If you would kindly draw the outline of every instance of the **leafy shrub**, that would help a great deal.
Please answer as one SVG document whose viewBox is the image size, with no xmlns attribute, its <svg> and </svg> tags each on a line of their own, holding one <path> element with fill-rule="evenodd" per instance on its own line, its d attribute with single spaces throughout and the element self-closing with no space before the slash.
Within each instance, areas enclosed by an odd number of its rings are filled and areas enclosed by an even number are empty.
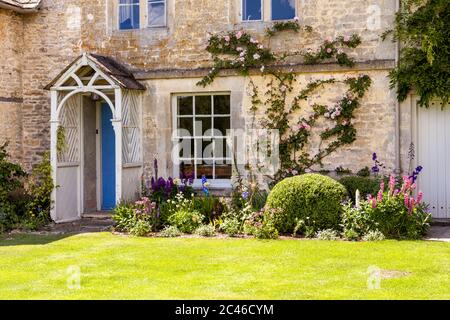
<svg viewBox="0 0 450 320">
<path fill-rule="evenodd" d="M 362 199 L 366 199 L 367 195 L 375 194 L 379 189 L 380 180 L 377 178 L 357 176 L 347 176 L 338 180 L 347 190 L 351 199 L 355 204 L 355 198 L 356 190 L 359 190 Z"/>
<path fill-rule="evenodd" d="M 245 221 L 244 226 L 244 233 L 252 235 L 256 238 L 261 239 L 277 239 L 279 235 L 278 231 L 275 226 L 274 221 L 274 217 L 278 210 L 276 209 L 265 209 L 254 213 L 250 218 Z"/>
<path fill-rule="evenodd" d="M 133 221 L 129 228 L 129 233 L 135 236 L 144 236 L 148 234 L 151 230 L 151 227 L 147 220 L 141 219 L 137 219 Z"/>
<path fill-rule="evenodd" d="M 185 233 L 193 233 L 197 227 L 201 225 L 204 217 L 197 211 L 193 210 L 179 209 L 173 214 L 169 217 L 169 223 L 177 227 L 181 231 Z"/>
<path fill-rule="evenodd" d="M 353 207 L 351 202 L 347 203 L 349 204 L 343 205 L 341 226 L 343 230 L 343 236 L 348 240 L 356 240 L 361 238 L 365 234 L 372 230 L 375 226 L 375 225 L 370 216 L 364 211 L 357 208 Z"/>
<path fill-rule="evenodd" d="M 211 225 L 202 225 L 195 229 L 194 233 L 201 236 L 208 237 L 213 237 L 215 234 L 215 228 Z"/>
<path fill-rule="evenodd" d="M 381 241 L 385 239 L 385 236 L 380 231 L 376 230 L 371 230 L 362 237 L 362 240 L 365 241 Z"/>
<path fill-rule="evenodd" d="M 182 193 L 176 195 L 174 200 L 167 200 L 168 207 L 168 211 L 169 215 L 166 221 L 171 225 L 178 227 L 179 230 L 185 233 L 193 233 L 196 228 L 201 225 L 205 217 L 201 213 L 195 209 L 194 202 L 192 199 L 186 199 Z"/>
<path fill-rule="evenodd" d="M 237 218 L 233 217 L 229 217 L 229 218 L 224 219 L 223 223 L 221 224 L 220 229 L 226 234 L 232 237 L 238 235 L 241 231 L 242 227 L 242 223 Z"/>
<path fill-rule="evenodd" d="M 166 226 L 159 234 L 160 237 L 166 237 L 164 238 L 174 237 L 178 237 L 182 234 L 180 230 L 175 226 Z"/>
<path fill-rule="evenodd" d="M 318 231 L 316 234 L 316 238 L 320 240 L 327 240 L 331 241 L 339 239 L 338 232 L 332 229 L 326 229 L 324 230 Z"/>
<path fill-rule="evenodd" d="M 45 153 L 40 163 L 34 167 L 27 183 L 26 188 L 29 200 L 26 205 L 26 212 L 28 219 L 34 221 L 39 226 L 47 223 L 51 221 L 50 212 L 52 206 L 51 195 L 55 187 L 55 185 L 52 176 L 52 171 L 49 153 Z"/>
<path fill-rule="evenodd" d="M 142 199 L 133 203 L 126 203 L 118 205 L 114 210 L 113 215 L 116 230 L 127 232 L 136 236 L 143 236 L 147 234 L 151 231 L 156 231 L 158 225 L 159 215 L 156 207 L 156 203 L 152 202 L 147 197 L 143 197 Z"/>
<path fill-rule="evenodd" d="M 207 221 L 211 222 L 220 217 L 226 210 L 224 203 L 220 201 L 220 199 L 214 196 L 211 195 L 207 196 L 203 196 L 194 198 L 193 201 L 195 210 L 199 211 L 205 218 L 206 216 Z"/>
<path fill-rule="evenodd" d="M 428 212 L 428 206 L 422 202 L 423 194 L 419 192 L 417 198 L 412 197 L 415 186 L 410 177 L 404 175 L 401 189 L 395 189 L 396 182 L 394 177 L 390 178 L 388 189 L 384 189 L 384 182 L 381 183 L 379 192 L 376 197 L 370 196 L 368 200 L 361 202 L 360 208 L 356 208 L 363 219 L 364 223 L 364 228 L 368 229 L 366 233 L 377 230 L 381 232 L 386 238 L 403 239 L 419 239 L 426 234 L 431 218 Z"/>
<path fill-rule="evenodd" d="M 336 229 L 339 225 L 340 220 L 341 202 L 347 194 L 345 187 L 336 181 L 328 177 L 317 174 L 305 174 L 303 175 L 287 178 L 280 182 L 273 188 L 268 197 L 266 207 L 273 209 L 280 209 L 274 217 L 274 224 L 278 231 L 292 233 L 299 219 L 300 220 L 309 220 L 308 226 L 312 226 L 316 230 L 331 228 Z"/>
</svg>

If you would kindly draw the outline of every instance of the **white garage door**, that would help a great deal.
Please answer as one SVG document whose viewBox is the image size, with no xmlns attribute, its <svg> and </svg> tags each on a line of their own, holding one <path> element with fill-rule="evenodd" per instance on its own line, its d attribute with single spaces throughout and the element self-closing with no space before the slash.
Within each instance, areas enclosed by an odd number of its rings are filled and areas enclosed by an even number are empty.
<svg viewBox="0 0 450 320">
<path fill-rule="evenodd" d="M 435 102 L 428 108 L 418 107 L 417 110 L 417 163 L 423 166 L 424 168 L 418 180 L 418 188 L 424 192 L 424 201 L 430 204 L 430 209 L 434 218 L 450 218 L 450 107 L 448 104 L 442 111 L 441 103 Z"/>
</svg>

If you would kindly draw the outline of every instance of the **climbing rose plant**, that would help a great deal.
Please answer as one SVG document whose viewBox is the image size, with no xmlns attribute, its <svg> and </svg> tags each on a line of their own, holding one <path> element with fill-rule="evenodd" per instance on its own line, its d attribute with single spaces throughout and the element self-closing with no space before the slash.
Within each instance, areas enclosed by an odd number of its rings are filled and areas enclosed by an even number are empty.
<svg viewBox="0 0 450 320">
<path fill-rule="evenodd" d="M 212 83 L 222 69 L 234 69 L 244 76 L 248 76 L 250 70 L 259 70 L 259 74 L 265 77 L 268 87 L 262 95 L 252 78 L 249 82 L 249 94 L 251 98 L 251 110 L 254 120 L 260 108 L 264 109 L 265 118 L 259 122 L 263 128 L 270 130 L 278 129 L 281 139 L 279 147 L 280 152 L 281 168 L 274 178 L 278 180 L 288 175 L 292 175 L 304 172 L 316 165 L 322 165 L 322 160 L 340 147 L 353 143 L 356 138 L 356 130 L 353 125 L 354 111 L 360 106 L 360 102 L 371 85 L 371 78 L 366 75 L 361 75 L 344 79 L 336 79 L 332 77 L 322 80 L 314 80 L 309 83 L 299 92 L 294 92 L 294 88 L 297 81 L 294 71 L 283 71 L 283 63 L 287 57 L 295 55 L 302 57 L 305 64 L 316 64 L 327 61 L 335 62 L 341 66 L 353 67 L 356 62 L 347 54 L 346 50 L 356 48 L 362 43 L 359 35 L 343 36 L 325 40 L 317 50 L 308 49 L 294 52 L 278 54 L 271 51 L 270 47 L 265 45 L 245 31 L 239 30 L 210 36 L 208 45 L 206 49 L 212 56 L 214 62 L 211 71 L 197 84 L 204 87 Z M 312 111 L 308 116 L 296 117 L 296 112 L 301 109 L 302 102 L 307 101 L 310 96 L 317 91 L 331 85 L 340 83 L 347 85 L 347 91 L 332 105 L 312 104 Z M 288 31 L 301 32 L 299 31 L 312 32 L 312 28 L 308 26 L 301 26 L 297 18 L 292 21 L 275 23 L 266 30 L 266 35 L 270 38 L 281 32 Z M 310 139 L 314 128 L 319 126 L 320 119 L 330 124 L 319 135 L 324 147 L 320 147 L 316 154 L 309 154 Z"/>
</svg>

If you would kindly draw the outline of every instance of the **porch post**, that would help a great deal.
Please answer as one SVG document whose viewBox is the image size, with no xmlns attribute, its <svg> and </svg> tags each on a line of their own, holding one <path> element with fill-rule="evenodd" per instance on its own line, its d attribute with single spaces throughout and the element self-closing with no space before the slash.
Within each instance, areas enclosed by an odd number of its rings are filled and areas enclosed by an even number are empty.
<svg viewBox="0 0 450 320">
<path fill-rule="evenodd" d="M 56 176 L 57 178 L 57 133 L 59 122 L 57 115 L 58 93 L 56 90 L 51 90 L 51 105 L 50 138 L 50 159 L 52 171 L 52 175 L 53 183 L 57 186 Z M 55 207 L 56 203 L 56 189 L 52 190 L 51 198 L 52 204 L 50 214 L 51 212 L 51 217 L 53 221 L 57 220 Z"/>
<path fill-rule="evenodd" d="M 122 93 L 121 89 L 115 89 L 115 107 L 114 118 L 112 122 L 115 133 L 115 149 L 116 171 L 116 204 L 119 204 L 122 198 Z"/>
</svg>

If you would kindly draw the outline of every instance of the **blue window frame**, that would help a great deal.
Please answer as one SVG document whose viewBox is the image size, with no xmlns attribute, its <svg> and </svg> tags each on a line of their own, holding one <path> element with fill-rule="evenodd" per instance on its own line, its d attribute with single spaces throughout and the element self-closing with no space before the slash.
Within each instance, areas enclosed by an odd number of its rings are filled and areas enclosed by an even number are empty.
<svg viewBox="0 0 450 320">
<path fill-rule="evenodd" d="M 166 24 L 166 0 L 148 0 L 148 26 L 151 27 L 165 26 Z"/>
<path fill-rule="evenodd" d="M 293 19 L 295 16 L 295 0 L 271 0 L 272 2 L 272 20 L 284 20 Z"/>
<path fill-rule="evenodd" d="M 242 0 L 242 20 L 245 21 L 257 21 L 262 20 L 262 0 Z"/>
<path fill-rule="evenodd" d="M 119 0 L 119 30 L 140 29 L 140 0 Z"/>
</svg>

